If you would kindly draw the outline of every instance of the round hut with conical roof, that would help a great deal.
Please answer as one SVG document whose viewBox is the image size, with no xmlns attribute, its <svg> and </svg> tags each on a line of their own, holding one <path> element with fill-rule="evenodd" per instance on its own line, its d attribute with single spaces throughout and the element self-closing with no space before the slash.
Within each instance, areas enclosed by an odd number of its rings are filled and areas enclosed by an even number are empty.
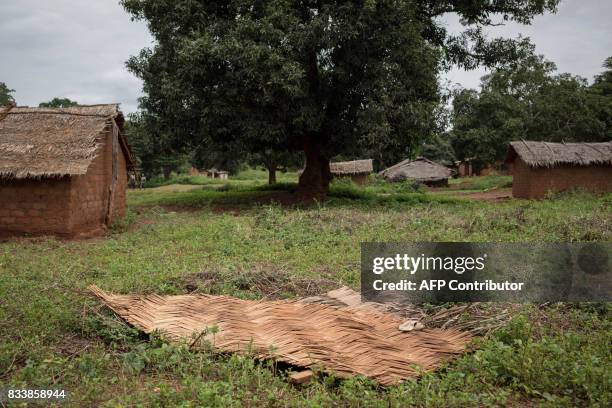
<svg viewBox="0 0 612 408">
<path fill-rule="evenodd" d="M 379 175 L 383 176 L 388 182 L 399 182 L 407 180 L 411 180 L 421 184 L 432 186 L 448 186 L 448 179 L 454 174 L 453 170 L 423 157 L 417 157 L 415 160 L 408 159 L 394 165 L 380 172 Z"/>
</svg>

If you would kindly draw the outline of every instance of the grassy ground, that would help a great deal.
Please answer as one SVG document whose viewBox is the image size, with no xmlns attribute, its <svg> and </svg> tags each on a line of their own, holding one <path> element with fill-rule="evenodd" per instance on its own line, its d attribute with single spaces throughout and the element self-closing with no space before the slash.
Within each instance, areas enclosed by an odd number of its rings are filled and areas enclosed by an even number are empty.
<svg viewBox="0 0 612 408">
<path fill-rule="evenodd" d="M 498 175 L 489 175 L 491 176 L 480 177 L 478 176 L 457 178 L 449 180 L 449 188 L 453 190 L 484 191 L 501 188 L 507 188 L 512 186 L 512 176 Z"/>
<path fill-rule="evenodd" d="M 128 196 L 128 215 L 124 223 L 115 225 L 108 238 L 83 241 L 62 241 L 44 238 L 31 238 L 0 243 L 0 384 L 18 387 L 67 389 L 71 395 L 65 406 L 331 406 L 522 406 L 529 404 L 548 406 L 611 406 L 612 362 L 610 344 L 612 329 L 609 305 L 523 305 L 508 325 L 475 344 L 475 350 L 438 371 L 396 387 L 381 389 L 363 378 L 341 381 L 326 376 L 303 388 L 287 384 L 285 371 L 272 362 L 258 362 L 251 358 L 189 351 L 184 346 L 167 344 L 129 328 L 88 295 L 85 289 L 90 283 L 115 292 L 175 294 L 195 291 L 257 299 L 271 292 L 261 281 L 274 285 L 273 297 L 282 298 L 310 295 L 344 284 L 359 287 L 359 243 L 365 241 L 612 241 L 612 196 L 566 195 L 551 200 L 486 203 L 435 196 L 404 186 L 386 186 L 377 182 L 363 190 L 342 182 L 334 184 L 329 201 L 306 207 L 287 207 L 257 204 L 257 198 L 269 193 L 264 172 L 253 171 L 215 189 L 204 187 L 187 191 L 132 190 Z M 295 185 L 282 184 L 274 190 L 291 190 Z M 295 174 L 289 174 L 281 181 L 295 181 Z"/>
</svg>

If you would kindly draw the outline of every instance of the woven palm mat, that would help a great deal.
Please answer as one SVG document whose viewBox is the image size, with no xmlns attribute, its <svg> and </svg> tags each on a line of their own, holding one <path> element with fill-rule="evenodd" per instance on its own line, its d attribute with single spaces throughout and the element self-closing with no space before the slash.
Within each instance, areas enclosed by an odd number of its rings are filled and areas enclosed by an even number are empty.
<svg viewBox="0 0 612 408">
<path fill-rule="evenodd" d="M 426 329 L 408 333 L 397 330 L 403 320 L 392 314 L 366 309 L 289 301 L 247 301 L 226 296 L 198 295 L 161 296 L 115 295 L 106 293 L 94 285 L 89 289 L 118 315 L 135 327 L 147 333 L 158 330 L 171 341 L 190 340 L 199 334 L 215 348 L 225 352 L 233 352 L 254 355 L 260 358 L 273 358 L 290 364 L 307 368 L 316 367 L 340 377 L 363 375 L 383 385 L 391 385 L 418 375 L 419 370 L 434 370 L 445 360 L 461 354 L 470 338 L 470 334 L 452 329 Z M 209 333 L 204 329 L 217 327 Z"/>
</svg>

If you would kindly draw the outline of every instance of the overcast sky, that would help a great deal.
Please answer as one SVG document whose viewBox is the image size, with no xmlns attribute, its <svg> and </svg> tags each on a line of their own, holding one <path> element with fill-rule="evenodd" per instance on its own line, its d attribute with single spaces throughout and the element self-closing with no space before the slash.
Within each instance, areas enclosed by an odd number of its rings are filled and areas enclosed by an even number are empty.
<svg viewBox="0 0 612 408">
<path fill-rule="evenodd" d="M 14 95 L 19 105 L 35 106 L 54 97 L 67 97 L 83 104 L 120 102 L 125 113 L 137 109 L 137 100 L 141 93 L 141 82 L 125 70 L 125 61 L 152 41 L 144 24 L 130 21 L 130 17 L 115 0 L 20 0 L 14 1 L 0 0 L 0 80 L 16 91 Z M 557 14 L 538 16 L 530 27 L 511 23 L 488 30 L 492 36 L 516 37 L 520 33 L 531 38 L 536 45 L 538 52 L 557 64 L 559 71 L 580 75 L 590 80 L 600 71 L 604 59 L 612 54 L 612 0 L 564 0 Z M 477 87 L 485 70 L 467 72 L 454 70 L 446 75 L 446 79 L 466 87 Z M 449 15 L 446 19 L 449 30 L 458 31 L 461 27 L 456 18 Z"/>
</svg>

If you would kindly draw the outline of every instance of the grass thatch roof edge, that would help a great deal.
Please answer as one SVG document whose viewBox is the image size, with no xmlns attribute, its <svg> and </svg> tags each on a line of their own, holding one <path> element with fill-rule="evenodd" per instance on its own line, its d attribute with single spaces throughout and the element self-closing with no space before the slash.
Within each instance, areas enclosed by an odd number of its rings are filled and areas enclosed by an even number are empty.
<svg viewBox="0 0 612 408">
<path fill-rule="evenodd" d="M 510 143 L 506 157 L 506 162 L 513 162 L 518 156 L 531 167 L 535 168 L 542 167 L 549 168 L 561 165 L 588 166 L 591 165 L 612 165 L 612 142 L 592 143 L 558 143 L 535 141 L 514 141 Z"/>
<path fill-rule="evenodd" d="M 369 174 L 373 172 L 373 159 L 365 159 L 363 160 L 359 160 L 340 162 L 336 162 L 330 163 L 330 170 L 333 175 L 354 175 Z"/>
<path fill-rule="evenodd" d="M 119 129 L 119 139 L 128 169 L 132 169 L 136 163 L 123 131 L 124 118 L 118 104 L 106 104 L 102 105 L 82 105 L 65 108 L 10 107 L 4 111 L 0 120 L 0 179 L 27 179 L 56 178 L 85 174 L 90 164 L 99 152 L 103 134 L 116 125 Z"/>
</svg>

